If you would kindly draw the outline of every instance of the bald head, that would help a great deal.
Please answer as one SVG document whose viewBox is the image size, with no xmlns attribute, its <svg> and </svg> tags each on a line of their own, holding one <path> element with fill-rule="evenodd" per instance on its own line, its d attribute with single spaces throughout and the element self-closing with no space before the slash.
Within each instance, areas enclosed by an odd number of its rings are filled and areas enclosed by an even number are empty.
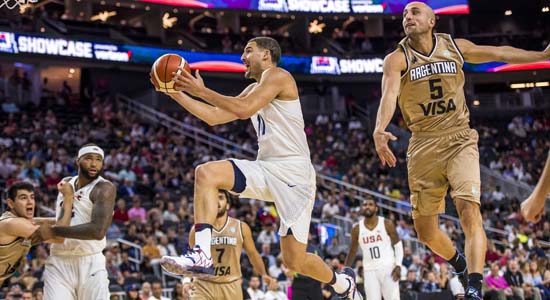
<svg viewBox="0 0 550 300">
<path fill-rule="evenodd" d="M 408 36 L 413 35 L 419 35 L 427 33 L 431 34 L 432 31 L 435 25 L 436 19 L 435 14 L 432 8 L 426 4 L 422 2 L 414 1 L 416 2 L 411 2 L 406 5 L 403 11 L 403 27 L 405 32 Z"/>
<path fill-rule="evenodd" d="M 414 7 L 416 7 L 424 11 L 431 17 L 435 19 L 435 14 L 432 8 L 423 2 L 415 1 L 407 4 L 404 10 L 410 9 Z"/>
</svg>

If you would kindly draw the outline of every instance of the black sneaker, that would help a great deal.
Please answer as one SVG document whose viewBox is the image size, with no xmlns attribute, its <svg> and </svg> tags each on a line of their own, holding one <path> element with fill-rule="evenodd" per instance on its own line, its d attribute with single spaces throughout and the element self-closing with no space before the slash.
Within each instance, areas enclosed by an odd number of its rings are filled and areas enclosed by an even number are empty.
<svg viewBox="0 0 550 300">
<path fill-rule="evenodd" d="M 465 300 L 481 300 L 483 299 L 481 291 L 478 290 L 473 287 L 469 286 L 466 292 Z"/>
</svg>

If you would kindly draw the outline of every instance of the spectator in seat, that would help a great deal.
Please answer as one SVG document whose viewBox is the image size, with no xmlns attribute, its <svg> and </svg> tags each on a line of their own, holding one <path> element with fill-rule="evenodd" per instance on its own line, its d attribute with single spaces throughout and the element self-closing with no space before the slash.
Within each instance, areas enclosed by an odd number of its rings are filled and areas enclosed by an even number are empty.
<svg viewBox="0 0 550 300">
<path fill-rule="evenodd" d="M 499 274 L 500 271 L 498 263 L 492 263 L 490 267 L 490 274 L 486 276 L 485 281 L 486 289 L 485 294 L 485 298 L 491 300 L 505 300 L 508 296 L 512 296 L 513 293 L 512 290 L 506 281 L 504 277 Z"/>
</svg>

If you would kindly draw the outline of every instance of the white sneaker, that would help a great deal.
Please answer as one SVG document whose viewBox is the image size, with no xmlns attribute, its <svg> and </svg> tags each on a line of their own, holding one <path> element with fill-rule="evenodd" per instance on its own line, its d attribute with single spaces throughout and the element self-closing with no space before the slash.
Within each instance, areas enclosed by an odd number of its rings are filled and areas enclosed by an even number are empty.
<svg viewBox="0 0 550 300">
<path fill-rule="evenodd" d="M 163 256 L 160 263 L 163 269 L 173 274 L 180 275 L 188 275 L 209 276 L 214 274 L 213 262 L 211 257 L 207 257 L 197 244 L 192 250 L 190 250 L 184 255 L 178 257 L 176 256 Z"/>
<path fill-rule="evenodd" d="M 355 278 L 355 273 L 352 268 L 347 267 L 342 270 L 342 274 L 346 275 L 346 279 L 350 282 L 350 286 L 347 291 L 342 294 L 338 295 L 342 298 L 340 299 L 353 300 L 363 300 L 361 293 L 357 290 Z"/>
</svg>

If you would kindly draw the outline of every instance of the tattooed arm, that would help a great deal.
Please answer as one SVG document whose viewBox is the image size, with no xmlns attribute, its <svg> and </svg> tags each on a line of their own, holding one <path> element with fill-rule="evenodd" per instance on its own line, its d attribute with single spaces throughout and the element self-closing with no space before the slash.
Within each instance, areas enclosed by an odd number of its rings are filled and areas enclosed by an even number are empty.
<svg viewBox="0 0 550 300">
<path fill-rule="evenodd" d="M 91 222 L 73 226 L 55 226 L 51 228 L 55 236 L 77 239 L 88 240 L 100 240 L 104 238 L 111 223 L 116 196 L 116 188 L 111 182 L 99 182 L 94 188 L 90 194 L 90 198 L 94 204 L 92 211 Z"/>
<path fill-rule="evenodd" d="M 63 226 L 57 225 L 52 227 L 43 225 L 35 233 L 36 237 L 33 240 L 37 239 L 48 240 L 54 237 L 59 237 L 86 240 L 100 240 L 104 238 L 111 223 L 114 207 L 116 195 L 116 188 L 111 182 L 100 182 L 95 186 L 90 195 L 90 199 L 94 204 L 92 211 L 91 221 L 88 223 L 71 226 Z M 67 211 L 66 213 L 70 215 Z"/>
</svg>

